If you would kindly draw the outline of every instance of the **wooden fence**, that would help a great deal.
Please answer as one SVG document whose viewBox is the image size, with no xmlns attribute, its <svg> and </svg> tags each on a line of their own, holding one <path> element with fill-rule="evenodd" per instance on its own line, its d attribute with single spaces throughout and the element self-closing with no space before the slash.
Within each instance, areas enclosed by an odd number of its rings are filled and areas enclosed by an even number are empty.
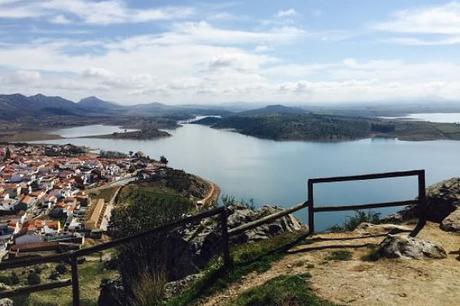
<svg viewBox="0 0 460 306">
<path fill-rule="evenodd" d="M 80 306 L 78 267 L 78 258 L 128 243 L 132 241 L 152 235 L 167 232 L 181 226 L 210 217 L 219 216 L 219 221 L 222 232 L 222 248 L 223 266 L 225 270 L 233 266 L 229 250 L 229 236 L 239 234 L 288 215 L 304 208 L 308 208 L 308 216 L 309 234 L 314 234 L 314 213 L 323 212 L 380 208 L 415 204 L 419 204 L 423 208 L 426 202 L 425 191 L 425 170 L 415 170 L 413 171 L 397 172 L 352 176 L 308 179 L 308 200 L 293 207 L 232 229 L 228 228 L 227 208 L 223 207 L 215 208 L 156 228 L 127 237 L 75 251 L 49 256 L 33 258 L 11 260 L 0 263 L 0 270 L 54 262 L 66 262 L 71 264 L 71 279 L 7 290 L 0 292 L 0 298 L 12 297 L 17 295 L 58 288 L 72 286 L 73 306 Z M 418 176 L 418 196 L 416 200 L 345 206 L 328 206 L 314 207 L 314 199 L 313 184 L 325 183 L 400 177 Z M 415 236 L 425 224 L 425 220 L 421 218 L 411 235 Z"/>
</svg>

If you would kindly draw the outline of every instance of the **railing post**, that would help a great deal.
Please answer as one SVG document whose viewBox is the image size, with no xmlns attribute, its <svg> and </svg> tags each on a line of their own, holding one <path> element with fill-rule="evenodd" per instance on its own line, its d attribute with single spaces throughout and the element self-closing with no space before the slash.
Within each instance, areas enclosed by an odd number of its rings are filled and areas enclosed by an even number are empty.
<svg viewBox="0 0 460 306">
<path fill-rule="evenodd" d="M 313 234 L 315 232 L 314 223 L 314 209 L 313 190 L 313 182 L 310 178 L 308 181 L 308 219 L 309 235 Z"/>
<path fill-rule="evenodd" d="M 231 267 L 232 265 L 229 248 L 229 242 L 228 227 L 227 216 L 228 216 L 226 207 L 224 207 L 221 212 L 220 215 L 220 222 L 222 230 L 223 249 L 222 249 L 224 261 L 224 268 L 227 269 Z"/>
<path fill-rule="evenodd" d="M 76 254 L 72 253 L 70 258 L 71 264 L 72 287 L 73 305 L 74 306 L 80 306 L 79 289 L 78 267 L 78 259 Z"/>
<path fill-rule="evenodd" d="M 425 170 L 420 170 L 419 174 L 418 175 L 418 208 L 416 208 L 417 213 L 419 218 L 415 228 L 414 229 L 410 234 L 409 236 L 414 237 L 422 230 L 426 223 L 426 218 L 427 204 L 426 193 Z"/>
</svg>

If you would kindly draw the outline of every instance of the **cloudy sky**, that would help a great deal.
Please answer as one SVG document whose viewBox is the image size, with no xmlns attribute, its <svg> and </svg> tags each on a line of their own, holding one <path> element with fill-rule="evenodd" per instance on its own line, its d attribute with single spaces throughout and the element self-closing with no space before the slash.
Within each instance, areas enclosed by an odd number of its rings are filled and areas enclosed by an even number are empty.
<svg viewBox="0 0 460 306">
<path fill-rule="evenodd" d="M 91 95 L 126 104 L 160 101 L 172 104 L 192 103 L 253 102 L 273 102 L 297 104 L 375 101 L 460 100 L 460 1 L 340 0 L 289 0 L 213 1 L 107 0 L 101 1 L 79 0 L 0 0 L 0 93 L 13 93 L 59 95 L 75 100 Z"/>
</svg>

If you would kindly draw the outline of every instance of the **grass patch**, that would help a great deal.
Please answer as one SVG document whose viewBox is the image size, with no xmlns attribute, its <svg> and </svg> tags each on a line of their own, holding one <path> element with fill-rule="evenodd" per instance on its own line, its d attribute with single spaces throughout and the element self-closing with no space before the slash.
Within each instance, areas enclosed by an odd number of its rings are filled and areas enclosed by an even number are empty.
<svg viewBox="0 0 460 306">
<path fill-rule="evenodd" d="M 368 252 L 360 258 L 364 261 L 374 262 L 380 259 L 380 255 L 378 251 L 378 246 L 369 246 L 368 248 Z"/>
<path fill-rule="evenodd" d="M 307 286 L 307 281 L 311 275 L 308 274 L 300 274 L 302 275 L 284 276 L 280 276 L 272 279 L 260 286 L 250 290 L 240 295 L 236 300 L 229 304 L 232 306 L 284 306 L 317 305 L 335 305 L 316 296 Z"/>
<path fill-rule="evenodd" d="M 352 259 L 352 252 L 351 252 L 347 250 L 337 250 L 329 253 L 329 254 L 326 258 L 326 260 L 343 261 L 347 261 Z"/>
<path fill-rule="evenodd" d="M 115 186 L 113 187 L 111 187 L 100 189 L 94 192 L 91 192 L 90 195 L 93 199 L 97 199 L 102 198 L 107 202 L 110 201 L 115 192 L 119 187 Z"/>
<path fill-rule="evenodd" d="M 99 296 L 99 290 L 100 283 L 103 278 L 115 278 L 117 273 L 116 271 L 103 269 L 103 263 L 96 261 L 89 262 L 86 262 L 78 266 L 79 272 L 80 297 L 81 305 L 97 305 L 97 301 Z M 55 306 L 63 306 L 72 305 L 72 294 L 71 287 L 64 287 L 66 288 L 61 288 L 24 295 L 13 298 L 14 305 Z M 56 265 L 49 265 L 41 271 L 40 275 L 42 280 L 41 283 L 53 282 L 48 278 L 48 275 L 54 270 Z M 67 266 L 67 272 L 59 277 L 61 279 L 70 279 L 70 266 Z M 20 285 L 26 285 L 22 280 Z"/>
<path fill-rule="evenodd" d="M 228 287 L 228 285 L 239 280 L 244 276 L 252 272 L 262 273 L 270 269 L 273 262 L 280 260 L 284 256 L 283 247 L 295 241 L 303 235 L 299 233 L 284 233 L 284 234 L 265 240 L 255 243 L 245 244 L 238 246 L 232 248 L 233 268 L 227 273 L 222 273 L 219 262 L 214 262 L 206 272 L 204 277 L 187 290 L 180 296 L 167 301 L 164 305 L 171 306 L 179 306 L 191 304 L 199 298 L 211 295 L 213 293 Z"/>
</svg>

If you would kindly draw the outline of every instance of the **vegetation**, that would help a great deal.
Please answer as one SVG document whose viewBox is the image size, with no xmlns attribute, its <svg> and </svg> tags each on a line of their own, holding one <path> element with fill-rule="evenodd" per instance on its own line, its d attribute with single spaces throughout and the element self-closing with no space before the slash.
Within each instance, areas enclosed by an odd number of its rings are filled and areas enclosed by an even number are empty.
<svg viewBox="0 0 460 306">
<path fill-rule="evenodd" d="M 364 261 L 368 261 L 372 262 L 377 261 L 380 257 L 380 255 L 378 251 L 378 247 L 376 246 L 370 246 L 369 245 L 367 254 L 366 254 L 360 258 Z"/>
<path fill-rule="evenodd" d="M 172 253 L 174 232 L 155 235 L 129 243 L 118 248 L 118 257 L 124 259 L 119 261 L 118 266 L 122 282 L 127 294 L 127 298 L 132 299 L 141 305 L 148 305 L 143 303 L 163 299 L 163 290 L 159 290 L 166 281 L 173 277 L 172 268 L 176 263 L 176 258 L 167 255 Z M 120 194 L 119 203 L 113 211 L 110 223 L 110 233 L 115 239 L 135 234 L 176 220 L 192 210 L 194 206 L 191 201 L 168 188 L 143 187 L 132 185 L 123 189 Z"/>
<path fill-rule="evenodd" d="M 78 266 L 79 272 L 79 278 L 81 305 L 97 305 L 97 301 L 99 296 L 99 287 L 100 283 L 103 278 L 115 278 L 116 272 L 112 270 L 108 270 L 104 268 L 104 264 L 98 261 L 88 261 Z M 72 298 L 71 287 L 64 287 L 66 288 L 61 288 L 38 292 L 33 293 L 16 297 L 13 300 L 15 305 L 29 305 L 64 306 L 68 306 L 72 305 Z M 56 271 L 56 265 L 43 265 L 43 269 L 41 273 L 42 277 L 47 277 Z M 70 269 L 60 276 L 63 279 L 70 279 Z M 27 285 L 27 279 L 21 281 L 21 285 Z M 25 272 L 27 270 L 23 269 L 21 270 Z M 19 274 L 23 272 L 18 272 Z"/>
<path fill-rule="evenodd" d="M 268 281 L 264 284 L 248 291 L 239 296 L 236 300 L 229 304 L 233 306 L 279 306 L 324 305 L 333 305 L 333 304 L 317 297 L 307 286 L 307 282 L 310 276 L 309 274 L 301 274 L 299 275 L 285 275 L 274 278 Z"/>
<path fill-rule="evenodd" d="M 227 287 L 232 283 L 239 281 L 242 277 L 252 272 L 262 273 L 270 269 L 273 262 L 280 260 L 285 255 L 284 251 L 288 246 L 302 238 L 303 233 L 286 233 L 260 242 L 236 246 L 231 249 L 231 253 L 233 261 L 233 268 L 225 274 L 221 273 L 219 262 L 213 262 L 205 272 L 205 276 L 194 284 L 191 288 L 187 290 L 181 295 L 166 302 L 165 305 L 170 306 L 178 306 L 189 305 L 201 298 L 202 298 Z"/>
<path fill-rule="evenodd" d="M 193 123 L 207 125 L 216 128 L 224 128 L 233 129 L 242 134 L 263 138 L 277 140 L 337 141 L 352 140 L 373 137 L 385 137 L 398 138 L 402 140 L 423 140 L 446 139 L 460 140 L 460 125 L 452 123 L 437 123 L 416 121 L 388 120 L 375 117 L 360 117 L 356 115 L 347 116 L 326 114 L 308 113 L 301 109 L 274 105 L 259 109 L 244 112 L 222 118 L 202 119 Z"/>
<path fill-rule="evenodd" d="M 314 114 L 300 114 L 277 113 L 257 116 L 233 116 L 225 118 L 216 123 L 213 127 L 218 128 L 231 128 L 243 134 L 263 138 L 278 140 L 302 140 L 325 141 L 350 140 L 364 138 L 368 137 L 370 133 L 370 125 L 367 120 L 359 118 L 345 117 Z"/>
<path fill-rule="evenodd" d="M 380 223 L 380 213 L 376 213 L 371 211 L 366 211 L 358 210 L 356 211 L 355 211 L 353 216 L 347 217 L 343 224 L 341 225 L 335 225 L 329 228 L 329 231 L 337 232 L 344 231 L 352 231 L 360 224 L 365 222 L 368 223 L 376 224 Z"/>
<path fill-rule="evenodd" d="M 326 260 L 341 261 L 347 261 L 352 259 L 352 254 L 350 251 L 346 250 L 336 250 L 331 252 L 330 252 L 328 256 L 327 255 Z"/>
</svg>

